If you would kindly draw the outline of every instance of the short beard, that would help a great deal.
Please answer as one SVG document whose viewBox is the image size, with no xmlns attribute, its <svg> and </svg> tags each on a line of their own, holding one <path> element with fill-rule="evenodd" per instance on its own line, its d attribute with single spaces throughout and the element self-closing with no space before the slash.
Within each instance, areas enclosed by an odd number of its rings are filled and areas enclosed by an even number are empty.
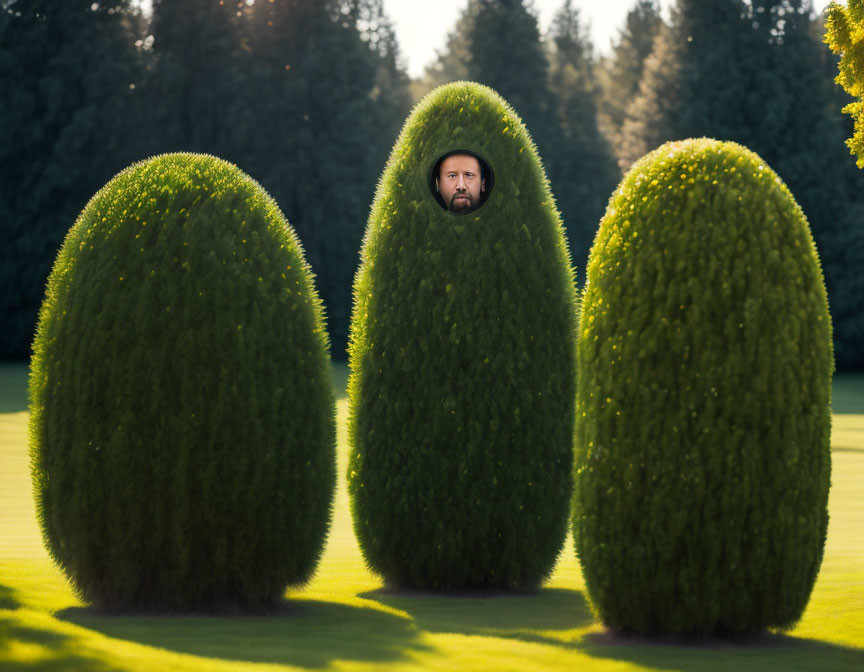
<svg viewBox="0 0 864 672">
<path fill-rule="evenodd" d="M 475 209 L 473 200 L 470 195 L 456 194 L 451 199 L 448 209 L 452 212 L 465 213 L 473 211 Z M 457 204 L 456 199 L 461 196 L 467 197 L 464 207 L 461 203 Z"/>
</svg>

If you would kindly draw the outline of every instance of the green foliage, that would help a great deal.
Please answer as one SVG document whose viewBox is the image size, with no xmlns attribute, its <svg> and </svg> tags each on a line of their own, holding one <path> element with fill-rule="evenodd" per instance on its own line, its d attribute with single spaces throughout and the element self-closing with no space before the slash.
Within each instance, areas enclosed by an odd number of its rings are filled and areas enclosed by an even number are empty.
<svg viewBox="0 0 864 672">
<path fill-rule="evenodd" d="M 549 35 L 550 67 L 549 90 L 556 119 L 556 136 L 549 139 L 545 148 L 541 145 L 557 200 L 566 222 L 571 252 L 578 266 L 584 269 L 590 247 L 610 194 L 621 177 L 609 143 L 599 129 L 597 108 L 598 86 L 591 42 L 578 10 L 567 0 L 554 17 Z"/>
<path fill-rule="evenodd" d="M 836 81 L 851 95 L 858 99 L 844 107 L 843 111 L 851 115 L 854 120 L 854 135 L 846 141 L 851 153 L 857 155 L 857 166 L 864 169 L 864 0 L 848 0 L 848 8 L 833 2 L 829 7 L 827 12 L 825 41 L 835 53 L 842 54 Z"/>
<path fill-rule="evenodd" d="M 643 74 L 646 59 L 650 55 L 655 37 L 663 24 L 657 0 L 638 0 L 626 14 L 625 24 L 611 50 L 611 56 L 604 64 L 601 75 L 603 83 L 601 114 L 608 118 L 608 123 L 618 132 L 623 124 L 628 105 L 638 93 Z"/>
<path fill-rule="evenodd" d="M 759 632 L 770 627 L 790 627 L 802 614 L 820 566 L 826 533 L 830 462 L 831 325 L 819 262 L 805 217 L 786 187 L 758 156 L 738 145 L 702 139 L 665 144 L 635 164 L 612 197 L 591 253 L 579 327 L 574 535 L 589 594 L 603 622 L 617 630 L 694 637 Z"/>
<path fill-rule="evenodd" d="M 183 150 L 212 153 L 239 162 L 242 157 L 243 126 L 251 123 L 248 100 L 238 100 L 245 68 L 240 16 L 243 0 L 153 0 L 149 29 L 152 45 L 147 55 L 148 67 L 143 86 L 143 102 L 147 110 L 148 152 L 158 153 Z"/>
<path fill-rule="evenodd" d="M 479 0 L 468 0 L 454 27 L 448 34 L 446 43 L 442 52 L 438 53 L 435 61 L 426 67 L 423 76 L 412 87 L 412 94 L 415 101 L 421 98 L 433 89 L 451 82 L 469 79 L 468 64 L 471 60 L 473 47 L 470 40 L 470 36 L 474 30 L 477 14 L 480 8 Z"/>
<path fill-rule="evenodd" d="M 597 85 L 590 41 L 577 9 L 567 0 L 556 14 L 546 40 L 542 39 L 534 9 L 523 0 L 470 0 L 448 40 L 445 51 L 434 66 L 427 69 L 423 83 L 428 87 L 460 79 L 468 79 L 488 86 L 500 93 L 533 131 L 533 135 L 555 194 L 572 254 L 578 267 L 583 267 L 608 197 L 620 177 L 609 143 L 598 128 L 596 96 Z"/>
<path fill-rule="evenodd" d="M 475 83 L 458 82 L 432 91 L 411 113 L 395 146 L 379 186 L 367 228 L 352 317 L 348 486 L 356 534 L 367 564 L 392 586 L 431 589 L 534 587 L 550 573 L 564 541 L 571 485 L 574 373 L 575 302 L 573 277 L 561 223 L 538 156 L 520 117 L 493 91 Z M 495 174 L 494 188 L 482 208 L 465 215 L 453 215 L 439 206 L 428 186 L 429 170 L 441 155 L 455 149 L 469 149 L 486 158 Z"/>
<path fill-rule="evenodd" d="M 307 580 L 317 563 L 329 523 L 335 476 L 333 400 L 322 311 L 300 243 L 273 201 L 258 184 L 230 164 L 205 155 L 173 154 L 146 160 L 123 171 L 94 196 L 68 234 L 53 268 L 40 316 L 31 369 L 31 452 L 37 509 L 47 547 L 84 599 L 106 608 L 202 609 L 265 606 L 280 598 L 286 586 Z"/>
<path fill-rule="evenodd" d="M 318 289 L 327 306 L 334 356 L 345 359 L 352 287 L 363 228 L 377 177 L 409 108 L 408 83 L 398 64 L 398 49 L 380 0 L 274 0 L 252 3 L 241 0 L 154 0 L 146 16 L 133 0 L 14 0 L 0 1 L 0 88 L 4 93 L 0 114 L 0 213 L 7 235 L 0 250 L 0 357 L 27 358 L 47 275 L 65 232 L 91 195 L 121 169 L 141 157 L 180 150 L 205 152 L 224 157 L 252 173 L 283 207 L 304 243 L 309 263 L 318 273 Z"/>
<path fill-rule="evenodd" d="M 527 126 L 535 130 L 539 147 L 543 149 L 547 134 L 553 133 L 553 115 L 548 83 L 549 63 L 543 46 L 536 16 L 525 5 L 524 0 L 478 0 L 477 12 L 467 35 L 471 55 L 466 65 L 468 77 L 474 81 L 480 82 L 499 92 L 525 121 Z"/>
<path fill-rule="evenodd" d="M 131 116 L 131 96 L 142 75 L 134 45 L 133 15 L 129 0 L 69 0 L 61 3 L 48 0 L 18 0 L 14 3 L 0 2 L 0 154 L 0 219 L 3 229 L 0 262 L 0 357 L 28 357 L 45 282 L 64 234 L 89 197 L 116 172 L 137 158 L 128 141 L 137 129 Z"/>
<path fill-rule="evenodd" d="M 662 26 L 652 53 L 647 59 L 640 91 L 629 108 L 617 145 L 624 166 L 666 141 L 703 136 L 741 143 L 759 154 L 788 185 L 807 216 L 822 262 L 834 320 L 835 355 L 841 371 L 864 367 L 864 286 L 861 274 L 848 271 L 864 265 L 864 220 L 859 216 L 864 203 L 864 176 L 844 154 L 844 120 L 831 79 L 836 70 L 830 50 L 819 42 L 821 32 L 806 0 L 678 0 L 672 11 L 670 27 Z"/>
<path fill-rule="evenodd" d="M 672 8 L 670 26 L 660 25 L 651 55 L 645 61 L 642 73 L 643 80 L 638 94 L 627 108 L 618 142 L 621 163 L 628 168 L 633 162 L 665 141 L 707 135 L 723 139 L 736 139 L 740 122 L 751 123 L 745 112 L 752 103 L 742 92 L 749 90 L 746 70 L 749 64 L 741 60 L 740 53 L 747 50 L 750 29 L 743 15 L 743 0 L 678 0 Z M 750 114 L 762 114 L 764 110 L 753 110 Z"/>
<path fill-rule="evenodd" d="M 250 16 L 245 36 L 252 48 L 239 102 L 249 120 L 233 130 L 238 139 L 238 163 L 255 175 L 282 206 L 303 241 L 311 266 L 318 273 L 320 293 L 328 309 L 334 356 L 345 360 L 351 307 L 351 287 L 357 264 L 365 220 L 379 174 L 409 107 L 406 81 L 396 65 L 397 50 L 390 26 L 381 12 L 380 0 L 321 1 L 317 0 L 277 0 L 257 3 L 246 10 Z"/>
</svg>

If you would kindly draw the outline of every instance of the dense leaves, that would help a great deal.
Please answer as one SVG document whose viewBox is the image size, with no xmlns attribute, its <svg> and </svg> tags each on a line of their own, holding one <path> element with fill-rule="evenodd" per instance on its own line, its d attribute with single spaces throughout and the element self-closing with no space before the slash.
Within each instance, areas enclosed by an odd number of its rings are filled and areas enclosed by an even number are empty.
<svg viewBox="0 0 864 672">
<path fill-rule="evenodd" d="M 205 155 L 173 154 L 139 163 L 119 174 L 93 198 L 69 232 L 52 271 L 40 316 L 31 371 L 31 450 L 37 510 L 48 549 L 85 600 L 107 608 L 205 609 L 266 606 L 279 599 L 288 584 L 303 583 L 315 568 L 329 523 L 335 476 L 333 400 L 322 310 L 299 242 L 273 200 L 258 185 L 232 165 Z"/>
<path fill-rule="evenodd" d="M 823 266 L 834 319 L 834 338 L 838 367 L 848 370 L 864 366 L 864 284 L 861 274 L 848 271 L 864 265 L 864 178 L 845 154 L 843 116 L 829 74 L 836 71 L 829 50 L 820 44 L 818 27 L 807 0 L 678 0 L 672 11 L 671 24 L 661 28 L 646 64 L 640 91 L 629 106 L 617 143 L 624 166 L 666 141 L 703 136 L 742 143 L 762 156 L 789 186 L 809 220 Z"/>
<path fill-rule="evenodd" d="M 598 129 L 595 94 L 596 81 L 593 70 L 592 48 L 578 12 L 568 0 L 556 14 L 547 43 L 542 42 L 536 18 L 523 0 L 478 0 L 477 16 L 468 24 L 466 36 L 470 55 L 466 68 L 470 79 L 489 86 L 500 93 L 514 108 L 531 130 L 553 188 L 573 255 L 578 266 L 583 267 L 608 197 L 620 176 L 609 145 Z"/>
<path fill-rule="evenodd" d="M 657 0 L 635 0 L 611 53 L 595 62 L 584 19 L 571 0 L 562 0 L 545 36 L 539 30 L 536 7 L 524 0 L 468 0 L 437 61 L 419 82 L 407 82 L 394 33 L 380 0 L 156 0 L 146 3 L 118 0 L 86 1 L 0 0 L 0 218 L 3 222 L 0 250 L 0 358 L 27 358 L 44 283 L 66 229 L 94 191 L 121 168 L 144 156 L 180 150 L 214 153 L 236 163 L 273 194 L 300 235 L 326 307 L 334 357 L 345 357 L 353 280 L 365 221 L 377 178 L 409 105 L 409 85 L 416 101 L 437 85 L 468 78 L 498 89 L 530 126 L 554 190 L 576 268 L 581 273 L 607 199 L 619 177 L 609 147 L 622 169 L 666 140 L 703 136 L 738 142 L 756 150 L 791 188 L 809 220 L 823 265 L 834 321 L 835 352 L 840 370 L 864 368 L 864 274 L 849 271 L 864 264 L 864 178 L 842 141 L 860 136 L 841 109 L 856 110 L 859 103 L 833 84 L 837 61 L 822 41 L 825 29 L 808 0 L 678 0 L 670 5 L 670 26 L 661 22 Z M 852 86 L 860 59 L 855 25 L 858 0 L 830 12 L 837 37 L 848 36 L 840 79 Z"/>
<path fill-rule="evenodd" d="M 412 112 L 386 166 L 370 216 L 355 291 L 356 301 L 352 319 L 348 485 L 355 528 L 366 563 L 391 586 L 431 589 L 534 587 L 550 573 L 565 538 L 571 484 L 574 375 L 575 299 L 573 277 L 561 223 L 538 156 L 522 121 L 494 91 L 472 83 L 459 82 L 432 91 Z M 455 148 L 471 150 L 486 158 L 495 174 L 494 188 L 484 206 L 468 214 L 456 216 L 440 207 L 429 187 L 429 171 L 439 157 Z"/>
<path fill-rule="evenodd" d="M 829 8 L 826 23 L 826 41 L 834 52 L 842 54 L 837 80 L 847 92 L 859 100 L 847 105 L 843 110 L 853 117 L 855 123 L 854 136 L 846 141 L 851 151 L 856 156 L 858 168 L 864 168 L 864 0 L 849 0 L 847 7 L 833 3 Z"/>
<path fill-rule="evenodd" d="M 321 2 L 317 0 L 281 0 L 255 4 L 251 10 L 249 73 L 239 105 L 250 120 L 237 126 L 240 163 L 274 196 L 294 224 L 318 278 L 318 285 L 328 313 L 334 357 L 345 360 L 351 304 L 351 286 L 357 266 L 364 226 L 378 176 L 409 107 L 406 82 L 396 66 L 397 49 L 388 23 L 381 14 L 380 2 Z"/>
<path fill-rule="evenodd" d="M 529 128 L 535 129 L 534 134 L 545 139 L 546 133 L 552 133 L 552 104 L 548 82 L 549 63 L 543 46 L 536 17 L 526 8 L 523 0 L 478 0 L 478 9 L 467 36 L 470 47 L 470 57 L 466 65 L 469 79 L 483 83 L 501 94 L 521 116 Z"/>
<path fill-rule="evenodd" d="M 302 238 L 329 315 L 335 356 L 344 359 L 351 302 L 350 287 L 356 268 L 363 227 L 378 175 L 409 106 L 407 82 L 397 65 L 398 49 L 379 0 L 275 0 L 251 4 L 240 0 L 154 0 L 151 11 L 142 16 L 130 0 L 49 2 L 42 0 L 0 0 L 0 143 L 3 237 L 0 249 L 0 279 L 4 288 L 0 301 L 0 357 L 27 357 L 46 278 L 64 234 L 95 190 L 131 161 L 162 152 L 193 151 L 217 154 L 239 165 L 275 196 Z"/>
<path fill-rule="evenodd" d="M 555 116 L 554 135 L 540 149 L 545 157 L 553 189 L 564 219 L 572 256 L 583 271 L 596 229 L 609 197 L 620 177 L 610 144 L 599 130 L 597 103 L 599 94 L 592 45 L 578 11 L 566 0 L 561 9 L 555 16 L 550 31 L 550 79 L 549 90 L 553 100 L 552 107 Z"/>
<path fill-rule="evenodd" d="M 657 0 L 637 0 L 626 15 L 625 22 L 616 42 L 612 46 L 611 56 L 604 60 L 600 75 L 603 84 L 601 104 L 599 114 L 606 119 L 614 132 L 621 128 L 628 106 L 639 90 L 643 75 L 645 61 L 651 53 L 655 37 L 663 25 Z"/>
<path fill-rule="evenodd" d="M 0 196 L 0 324 L 0 357 L 28 355 L 38 312 L 51 264 L 64 235 L 89 198 L 102 184 L 137 157 L 125 140 L 134 128 L 131 99 L 142 72 L 134 47 L 134 18 L 124 1 L 94 3 L 90 0 L 18 0 L 0 3 Z"/>
<path fill-rule="evenodd" d="M 435 85 L 461 79 L 469 79 L 493 88 L 507 100 L 530 128 L 554 191 L 577 270 L 581 271 L 609 195 L 620 177 L 609 143 L 597 126 L 597 82 L 594 68 L 593 51 L 582 16 L 569 0 L 563 2 L 545 39 L 541 34 L 535 14 L 525 0 L 469 0 L 436 63 L 426 70 L 422 90 L 427 91 Z"/>
<path fill-rule="evenodd" d="M 574 534 L 590 597 L 605 624 L 617 630 L 693 637 L 760 632 L 770 627 L 791 627 L 802 614 L 820 566 L 826 533 L 830 462 L 831 325 L 819 262 L 807 222 L 787 188 L 759 157 L 738 145 L 706 139 L 665 144 L 635 164 L 614 194 L 591 253 L 579 327 Z"/>
<path fill-rule="evenodd" d="M 207 152 L 242 163 L 242 153 L 238 145 L 242 138 L 236 137 L 250 121 L 248 104 L 241 106 L 236 97 L 241 93 L 241 78 L 245 74 L 241 42 L 243 25 L 235 19 L 243 1 L 231 0 L 216 2 L 209 0 L 154 0 L 148 40 L 153 44 L 144 54 L 148 67 L 140 98 L 148 113 L 143 129 L 148 136 L 147 149 L 153 153 L 180 151 Z"/>
</svg>

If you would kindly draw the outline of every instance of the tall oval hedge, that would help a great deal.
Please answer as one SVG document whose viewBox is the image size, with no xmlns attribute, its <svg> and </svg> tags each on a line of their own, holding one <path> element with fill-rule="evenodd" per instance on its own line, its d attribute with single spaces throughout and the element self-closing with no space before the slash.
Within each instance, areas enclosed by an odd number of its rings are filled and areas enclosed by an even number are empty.
<svg viewBox="0 0 864 672">
<path fill-rule="evenodd" d="M 574 535 L 590 597 L 603 622 L 617 630 L 693 637 L 742 634 L 792 626 L 803 612 L 820 566 L 826 533 L 830 462 L 831 327 L 821 269 L 807 221 L 786 186 L 760 158 L 740 145 L 701 139 L 665 144 L 636 163 L 613 195 L 590 256 L 579 329 Z"/>
<path fill-rule="evenodd" d="M 535 587 L 550 572 L 565 539 L 572 482 L 572 440 L 575 382 L 575 308 L 574 279 L 559 216 L 534 145 L 518 116 L 493 90 L 473 83 L 460 82 L 437 88 L 415 107 L 395 145 L 375 197 L 356 281 L 350 352 L 349 492 L 355 529 L 366 563 L 392 587 L 430 589 Z M 487 160 L 496 182 L 483 207 L 462 216 L 442 208 L 429 186 L 430 170 L 440 157 L 456 149 L 467 150 Z"/>
<path fill-rule="evenodd" d="M 322 309 L 299 241 L 274 202 L 258 184 L 231 164 L 206 155 L 171 154 L 137 163 L 119 174 L 94 196 L 69 232 L 53 268 L 40 315 L 30 374 L 32 467 L 37 510 L 47 548 L 85 600 L 110 609 L 216 609 L 261 607 L 275 602 L 289 585 L 305 581 L 315 569 L 329 524 L 335 479 L 333 395 Z"/>
</svg>

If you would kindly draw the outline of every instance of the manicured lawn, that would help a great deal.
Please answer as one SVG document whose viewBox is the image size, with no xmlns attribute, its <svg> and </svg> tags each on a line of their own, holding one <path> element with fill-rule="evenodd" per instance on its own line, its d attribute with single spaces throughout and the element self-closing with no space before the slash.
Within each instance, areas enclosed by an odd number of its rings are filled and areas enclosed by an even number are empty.
<svg viewBox="0 0 864 672">
<path fill-rule="evenodd" d="M 824 562 L 809 606 L 800 624 L 789 633 L 771 635 L 746 644 L 722 642 L 699 646 L 624 640 L 607 634 L 592 615 L 571 543 L 567 546 L 549 583 L 536 595 L 474 596 L 437 596 L 387 593 L 365 568 L 352 531 L 345 489 L 347 399 L 341 393 L 338 401 L 340 478 L 334 521 L 325 555 L 314 580 L 302 590 L 290 591 L 282 608 L 275 615 L 243 617 L 105 617 L 82 605 L 44 551 L 33 512 L 27 454 L 26 371 L 23 365 L 0 365 L 0 670 L 238 670 L 255 664 L 255 670 L 297 668 L 334 669 L 620 670 L 637 669 L 674 670 L 864 670 L 864 377 L 841 377 L 835 381 L 831 518 Z M 345 385 L 345 367 L 334 366 L 334 382 Z"/>
</svg>

